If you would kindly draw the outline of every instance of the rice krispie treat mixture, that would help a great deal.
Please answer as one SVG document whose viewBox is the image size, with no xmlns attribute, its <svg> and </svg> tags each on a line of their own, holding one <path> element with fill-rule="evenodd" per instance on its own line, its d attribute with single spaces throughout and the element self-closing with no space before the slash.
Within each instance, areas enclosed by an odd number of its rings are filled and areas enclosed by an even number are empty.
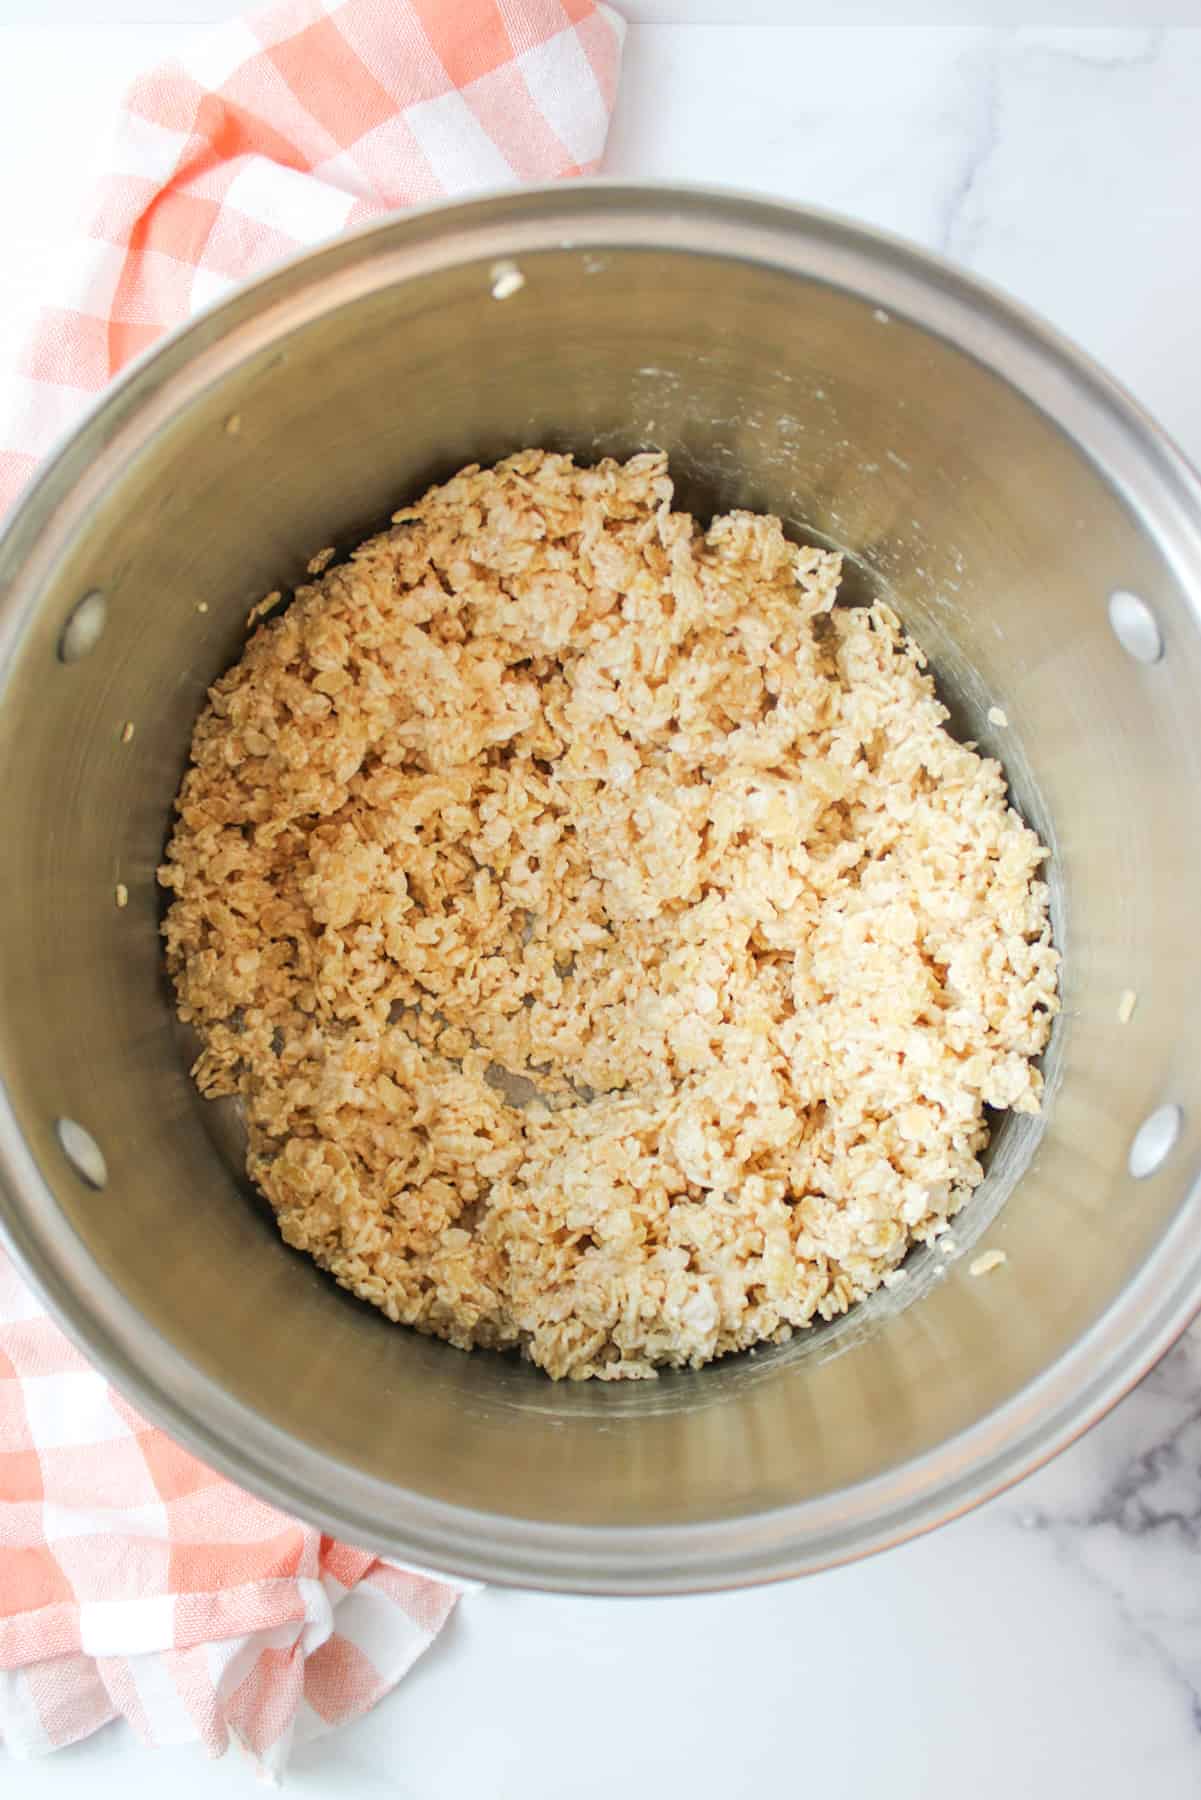
<svg viewBox="0 0 1201 1800">
<path fill-rule="evenodd" d="M 892 1275 L 912 1242 L 937 1237 L 980 1180 L 987 1107 L 1036 1112 L 1057 981 L 1038 840 L 1008 805 L 1001 766 L 949 737 L 922 655 L 887 606 L 837 607 L 838 557 L 789 543 L 776 519 L 735 512 L 704 530 L 672 506 L 672 483 L 659 453 L 578 469 L 568 458 L 530 450 L 437 487 L 257 631 L 200 718 L 161 881 L 173 893 L 164 928 L 181 1017 L 200 1031 L 196 1080 L 206 1096 L 238 1096 L 249 1128 L 248 1172 L 272 1204 L 284 1237 L 389 1316 L 465 1348 L 518 1346 L 551 1376 L 621 1378 L 708 1360 L 838 1314 Z"/>
</svg>

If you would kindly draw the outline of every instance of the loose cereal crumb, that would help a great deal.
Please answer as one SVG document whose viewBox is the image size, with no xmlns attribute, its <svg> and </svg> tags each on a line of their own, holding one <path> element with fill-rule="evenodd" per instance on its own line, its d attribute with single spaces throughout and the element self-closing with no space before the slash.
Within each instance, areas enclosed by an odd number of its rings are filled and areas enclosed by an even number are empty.
<svg viewBox="0 0 1201 1800">
<path fill-rule="evenodd" d="M 1004 1265 L 1008 1260 L 1006 1252 L 996 1249 L 992 1249 L 981 1254 L 974 1259 L 969 1266 L 969 1274 L 973 1277 L 981 1277 Z"/>
<path fill-rule="evenodd" d="M 115 901 L 116 905 L 120 910 L 127 906 L 129 898 L 128 888 L 125 884 L 118 882 L 115 887 Z"/>
<path fill-rule="evenodd" d="M 121 731 L 120 738 L 121 744 L 128 744 L 132 739 L 135 733 L 135 723 L 131 720 L 127 720 L 123 726 Z"/>
<path fill-rule="evenodd" d="M 494 264 L 491 273 L 491 292 L 494 299 L 503 301 L 515 295 L 526 285 L 526 278 L 518 266 L 510 261 L 501 261 Z"/>
<path fill-rule="evenodd" d="M 322 549 L 309 559 L 306 567 L 308 574 L 316 576 L 322 574 L 337 554 L 335 547 L 330 546 Z"/>
<path fill-rule="evenodd" d="M 887 1271 L 882 1277 L 882 1285 L 887 1289 L 893 1289 L 902 1285 L 907 1278 L 908 1273 L 903 1267 Z"/>
<path fill-rule="evenodd" d="M 246 627 L 249 631 L 278 604 L 282 597 L 282 591 L 274 590 L 267 594 L 249 610 L 246 620 Z"/>
<path fill-rule="evenodd" d="M 207 601 L 199 601 L 196 605 L 196 611 L 200 614 L 206 614 L 209 609 Z"/>
<path fill-rule="evenodd" d="M 1007 728 L 1009 723 L 1007 715 L 1003 709 L 994 705 L 988 709 L 987 718 L 989 723 L 999 728 Z"/>
<path fill-rule="evenodd" d="M 1136 1009 L 1138 996 L 1133 989 L 1125 989 L 1120 996 L 1117 1012 L 1118 1022 L 1124 1025 L 1130 1022 Z"/>
<path fill-rule="evenodd" d="M 957 1242 L 948 1231 L 938 1237 L 937 1244 L 940 1253 L 948 1257 L 955 1254 L 958 1247 Z"/>
<path fill-rule="evenodd" d="M 662 453 L 578 469 L 568 457 L 529 450 L 436 487 L 254 633 L 239 663 L 218 680 L 196 730 L 161 882 L 172 893 L 163 933 L 180 1012 L 204 1043 L 194 1074 L 203 1094 L 238 1096 L 248 1124 L 248 1171 L 273 1205 L 283 1236 L 392 1318 L 465 1347 L 516 1347 L 554 1377 L 632 1379 L 774 1341 L 846 1309 L 895 1273 L 910 1243 L 935 1238 L 981 1180 L 987 1106 L 1037 1112 L 1057 981 L 1039 841 L 1008 804 L 1001 765 L 951 738 L 922 655 L 888 606 L 838 607 L 839 557 L 788 542 L 777 519 L 737 511 L 703 528 L 678 511 Z"/>
<path fill-rule="evenodd" d="M 234 412 L 227 417 L 224 423 L 224 430 L 228 436 L 239 436 L 242 428 L 242 421 L 240 413 Z"/>
</svg>

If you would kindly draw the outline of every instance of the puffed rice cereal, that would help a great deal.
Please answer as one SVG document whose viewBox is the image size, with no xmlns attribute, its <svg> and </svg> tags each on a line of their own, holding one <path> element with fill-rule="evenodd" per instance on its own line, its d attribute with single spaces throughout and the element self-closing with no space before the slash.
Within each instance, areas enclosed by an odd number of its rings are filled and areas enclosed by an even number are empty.
<svg viewBox="0 0 1201 1800">
<path fill-rule="evenodd" d="M 469 466 L 298 592 L 215 685 L 199 722 L 160 881 L 172 893 L 163 931 L 180 1014 L 202 1038 L 194 1075 L 203 1095 L 238 1097 L 249 1129 L 248 1171 L 273 1206 L 283 1236 L 389 1317 L 462 1347 L 518 1348 L 553 1377 L 649 1377 L 662 1365 L 694 1366 L 838 1315 L 896 1271 L 911 1243 L 936 1238 L 979 1182 L 989 1107 L 1036 1113 L 1058 978 L 1039 841 L 1010 806 L 1001 765 L 950 738 L 923 656 L 887 605 L 838 606 L 839 556 L 788 542 L 777 519 L 736 511 L 703 529 L 679 511 L 663 454 L 577 469 L 570 458 L 529 449 L 490 469 Z"/>
</svg>

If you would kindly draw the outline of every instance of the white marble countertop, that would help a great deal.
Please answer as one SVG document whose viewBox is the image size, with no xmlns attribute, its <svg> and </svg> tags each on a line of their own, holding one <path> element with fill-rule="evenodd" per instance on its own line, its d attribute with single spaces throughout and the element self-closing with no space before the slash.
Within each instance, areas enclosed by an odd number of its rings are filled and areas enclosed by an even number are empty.
<svg viewBox="0 0 1201 1800">
<path fill-rule="evenodd" d="M 866 1564 L 758 1592 L 671 1601 L 586 1602 L 491 1591 L 469 1597 L 432 1653 L 371 1717 L 300 1754 L 289 1781 L 297 1795 L 406 1800 L 584 1800 L 683 1791 L 693 1800 L 805 1787 L 829 1800 L 1066 1797 L 1124 1800 L 1136 1779 L 1163 1800 L 1196 1800 L 1201 1784 L 1201 1337 L 1194 1332 L 1111 1418 L 1042 1474 L 969 1518 Z M 1201 366 L 1197 355 L 1201 257 L 1197 172 L 1201 30 L 1115 31 L 721 25 L 738 8 L 705 0 L 684 24 L 635 24 L 607 166 L 613 174 L 723 182 L 834 207 L 943 250 L 1040 310 L 1109 366 L 1197 458 L 1201 458 Z M 221 0 L 0 0 L 0 198 L 6 229 L 0 272 L 0 361 L 20 340 L 84 190 L 85 157 L 129 75 L 179 43 L 192 22 L 234 11 Z M 253 1774 L 235 1754 L 212 1766 L 195 1750 L 144 1752 L 119 1729 L 33 1765 L 0 1761 L 0 1789 L 22 1800 L 172 1793 L 179 1800 L 252 1792 Z M 798 16 L 791 0 L 759 0 L 750 16 L 780 21 Z M 688 5 L 628 5 L 641 18 L 688 17 Z M 1137 18 L 1137 0 L 1112 0 L 1092 16 Z"/>
</svg>

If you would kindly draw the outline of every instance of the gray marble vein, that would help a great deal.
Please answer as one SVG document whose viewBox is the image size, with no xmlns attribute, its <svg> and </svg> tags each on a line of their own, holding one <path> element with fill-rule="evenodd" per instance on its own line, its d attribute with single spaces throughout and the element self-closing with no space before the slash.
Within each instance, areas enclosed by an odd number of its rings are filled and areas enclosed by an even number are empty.
<svg viewBox="0 0 1201 1800">
<path fill-rule="evenodd" d="M 944 206 L 937 233 L 937 247 L 946 255 L 970 261 L 977 225 L 971 217 L 971 205 L 983 172 L 1000 142 L 1001 128 L 1001 89 L 1002 41 L 998 37 L 982 47 L 965 52 L 961 65 L 974 97 L 971 112 L 973 126 L 966 152 Z"/>
<path fill-rule="evenodd" d="M 1143 1649 L 1177 1691 L 1197 1732 L 1201 1732 L 1201 1418 L 1201 1327 L 1194 1326 L 1130 1396 L 1083 1440 L 1012 1496 L 1005 1506 L 1018 1525 L 1046 1543 L 1063 1566 L 1085 1580 L 1106 1601 L 1122 1639 Z"/>
</svg>

